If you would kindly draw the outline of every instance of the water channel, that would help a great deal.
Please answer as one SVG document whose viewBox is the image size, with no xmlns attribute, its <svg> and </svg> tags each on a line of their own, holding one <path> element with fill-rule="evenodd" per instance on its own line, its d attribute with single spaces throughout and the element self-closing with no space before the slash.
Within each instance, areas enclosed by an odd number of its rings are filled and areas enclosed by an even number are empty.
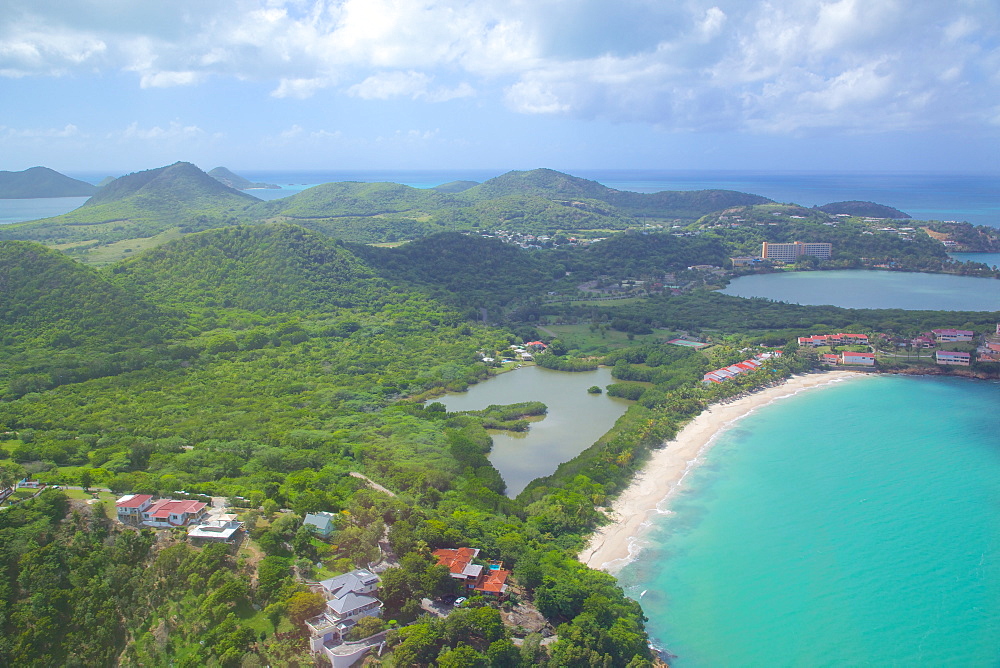
<svg viewBox="0 0 1000 668">
<path fill-rule="evenodd" d="M 527 432 L 491 431 L 494 446 L 489 458 L 507 484 L 507 495 L 513 497 L 522 491 L 532 479 L 552 474 L 560 463 L 570 460 L 588 447 L 609 430 L 633 402 L 600 394 L 588 394 L 587 389 L 595 385 L 604 388 L 613 381 L 609 367 L 584 372 L 562 372 L 529 365 L 470 387 L 467 392 L 446 395 L 438 399 L 450 412 L 483 409 L 490 405 L 502 405 L 530 401 L 542 401 L 548 408 L 547 415 L 535 421 Z"/>
<path fill-rule="evenodd" d="M 846 308 L 971 311 L 1000 311 L 1000 280 L 988 278 L 923 273 L 883 271 L 845 270 L 841 271 L 785 272 L 744 276 L 733 280 L 721 293 L 742 297 L 762 297 L 778 301 L 810 305 L 832 305 Z"/>
</svg>

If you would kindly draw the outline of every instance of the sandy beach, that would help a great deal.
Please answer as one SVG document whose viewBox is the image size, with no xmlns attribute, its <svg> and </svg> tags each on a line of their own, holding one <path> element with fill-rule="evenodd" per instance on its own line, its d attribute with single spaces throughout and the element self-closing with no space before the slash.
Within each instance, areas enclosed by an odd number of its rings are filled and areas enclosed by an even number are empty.
<svg viewBox="0 0 1000 668">
<path fill-rule="evenodd" d="M 769 387 L 727 403 L 713 405 L 689 422 L 674 439 L 652 453 L 650 459 L 631 484 L 613 503 L 611 516 L 614 521 L 595 532 L 586 548 L 578 557 L 590 567 L 612 572 L 627 564 L 639 549 L 641 536 L 654 516 L 664 513 L 670 497 L 682 484 L 688 472 L 698 465 L 719 434 L 759 407 L 806 390 L 830 384 L 869 376 L 864 373 L 834 370 L 821 373 L 794 376 L 778 386 Z"/>
</svg>

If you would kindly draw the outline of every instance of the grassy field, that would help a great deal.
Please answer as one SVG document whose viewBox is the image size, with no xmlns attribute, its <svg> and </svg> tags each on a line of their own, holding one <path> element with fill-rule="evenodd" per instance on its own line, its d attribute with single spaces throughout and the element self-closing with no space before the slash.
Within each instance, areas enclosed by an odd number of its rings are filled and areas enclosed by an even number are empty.
<svg viewBox="0 0 1000 668">
<path fill-rule="evenodd" d="M 171 228 L 151 237 L 124 240 L 99 246 L 82 251 L 78 254 L 72 253 L 72 249 L 93 243 L 92 241 L 53 245 L 52 247 L 69 253 L 85 264 L 99 266 L 112 263 L 123 259 L 134 253 L 153 248 L 183 236 L 179 228 Z"/>
</svg>

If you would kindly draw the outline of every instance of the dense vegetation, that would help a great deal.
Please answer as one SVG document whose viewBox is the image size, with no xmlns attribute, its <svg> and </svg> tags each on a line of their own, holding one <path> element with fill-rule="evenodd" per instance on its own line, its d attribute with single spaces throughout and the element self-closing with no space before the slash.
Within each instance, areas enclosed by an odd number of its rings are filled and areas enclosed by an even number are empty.
<svg viewBox="0 0 1000 668">
<path fill-rule="evenodd" d="M 853 201 L 836 202 L 816 207 L 820 210 L 833 215 L 842 214 L 860 217 L 871 217 L 885 219 L 910 219 L 909 215 L 895 208 L 868 201 Z"/>
<path fill-rule="evenodd" d="M 235 554 L 217 546 L 193 548 L 174 533 L 131 530 L 107 520 L 104 508 L 52 491 L 0 513 L 0 665 L 311 665 L 301 624 L 323 604 L 302 583 L 395 555 L 382 575 L 383 621 L 366 623 L 368 632 L 388 628 L 386 666 L 651 666 L 640 604 L 625 597 L 611 576 L 584 567 L 575 557 L 593 528 L 608 520 L 599 509 L 624 488 L 648 455 L 707 405 L 810 368 L 813 357 L 795 354 L 794 337 L 827 330 L 916 332 L 943 325 L 983 330 L 998 314 L 852 310 L 744 300 L 694 288 L 708 279 L 687 266 L 722 263 L 731 252 L 760 242 L 823 235 L 842 246 L 839 263 L 876 253 L 899 259 L 940 260 L 940 243 L 875 234 L 855 220 L 833 226 L 825 213 L 776 205 L 732 208 L 678 234 L 632 232 L 586 247 L 528 251 L 492 238 L 445 232 L 395 248 L 373 248 L 337 241 L 316 230 L 340 220 L 368 232 L 407 214 L 413 189 L 383 184 L 335 184 L 282 207 L 254 204 L 276 221 L 342 207 L 343 217 L 316 218 L 312 230 L 283 222 L 226 225 L 185 237 L 96 271 L 33 242 L 0 241 L 0 480 L 25 472 L 41 480 L 135 493 L 221 496 L 240 509 L 253 539 Z M 450 414 L 433 397 L 488 379 L 511 344 L 536 339 L 551 320 L 650 339 L 587 347 L 550 337 L 538 364 L 568 370 L 613 366 L 612 394 L 635 402 L 607 435 L 511 500 L 490 459 L 490 429 L 522 430 L 546 408 L 535 402 Z M 454 211 L 523 209 L 544 223 L 553 211 L 626 219 L 597 184 L 542 170 L 447 192 L 417 191 L 425 205 L 462 200 Z M 513 569 L 513 597 L 506 607 L 475 598 L 443 620 L 421 616 L 420 598 L 459 593 L 428 551 L 470 545 Z M 172 204 L 155 185 L 166 181 L 201 183 L 203 173 L 184 163 L 124 178 L 82 212 L 129 205 L 147 213 Z M 669 275 L 688 285 L 684 294 L 660 294 L 624 303 L 569 301 L 579 284 Z M 704 386 L 703 373 L 779 345 L 787 354 L 724 384 Z M 550 645 L 502 619 L 509 607 L 530 604 L 559 639 Z M 704 351 L 666 345 L 652 336 L 654 330 L 698 332 L 715 343 Z M 335 532 L 324 542 L 302 527 L 302 516 L 318 510 L 336 513 Z M 213 225 L 194 205 L 177 204 L 181 225 Z M 421 229 L 442 227 L 430 217 L 413 223 Z M 362 475 L 391 491 L 372 489 Z"/>
<path fill-rule="evenodd" d="M 66 176 L 46 167 L 33 167 L 19 172 L 0 171 L 0 199 L 68 197 L 91 196 L 97 191 L 97 186 Z"/>
</svg>

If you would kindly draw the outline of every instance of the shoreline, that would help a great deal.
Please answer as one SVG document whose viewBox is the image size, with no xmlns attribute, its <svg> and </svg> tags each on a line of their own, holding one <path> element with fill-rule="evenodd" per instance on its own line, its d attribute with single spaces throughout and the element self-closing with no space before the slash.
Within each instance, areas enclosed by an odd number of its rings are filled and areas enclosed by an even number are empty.
<svg viewBox="0 0 1000 668">
<path fill-rule="evenodd" d="M 832 370 L 827 372 L 793 376 L 779 385 L 765 388 L 727 403 L 713 404 L 686 424 L 674 438 L 652 452 L 649 459 L 630 484 L 613 502 L 610 515 L 612 522 L 596 530 L 591 536 L 586 548 L 578 555 L 579 560 L 589 567 L 613 573 L 633 560 L 641 549 L 641 538 L 650 525 L 653 517 L 670 512 L 663 505 L 682 485 L 688 473 L 702 463 L 704 454 L 713 446 L 719 436 L 737 422 L 762 406 L 807 390 L 871 375 L 852 371 Z"/>
</svg>

